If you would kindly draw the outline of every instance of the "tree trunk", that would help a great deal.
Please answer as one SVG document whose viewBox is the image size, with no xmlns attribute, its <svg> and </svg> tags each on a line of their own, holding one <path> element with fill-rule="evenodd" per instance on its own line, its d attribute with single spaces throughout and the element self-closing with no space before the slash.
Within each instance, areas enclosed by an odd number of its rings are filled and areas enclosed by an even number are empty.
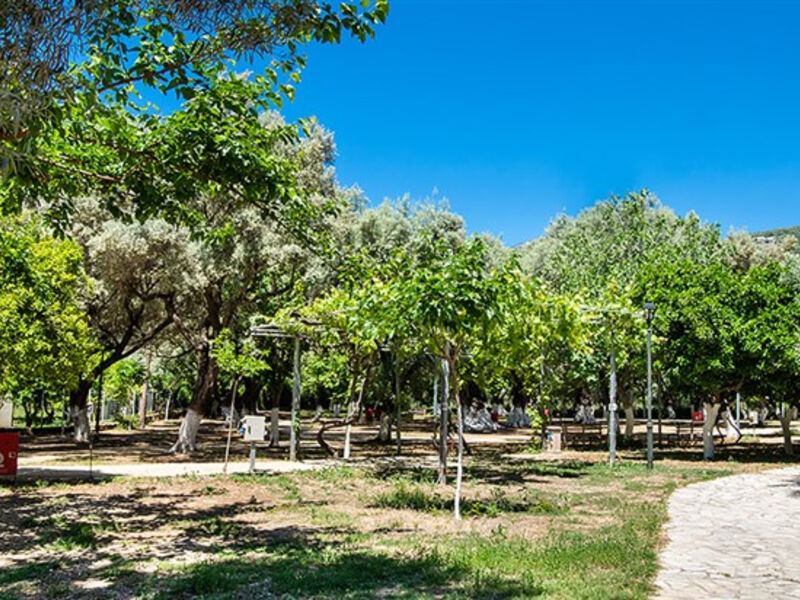
<svg viewBox="0 0 800 600">
<path fill-rule="evenodd" d="M 31 402 L 23 402 L 23 406 L 26 430 L 29 435 L 33 435 L 33 422 L 37 412 L 35 404 L 35 399 L 31 398 Z"/>
<path fill-rule="evenodd" d="M 52 422 L 55 418 L 55 407 L 53 403 L 47 403 L 45 399 L 45 394 L 43 390 L 40 397 L 41 409 L 45 413 L 45 418 L 47 422 Z"/>
<path fill-rule="evenodd" d="M 456 402 L 457 414 L 458 441 L 457 444 L 457 465 L 456 486 L 454 502 L 454 516 L 456 520 L 461 520 L 461 514 L 460 507 L 463 473 L 463 451 L 464 447 L 463 428 L 463 409 L 459 394 L 458 379 L 455 367 L 455 359 L 451 359 L 451 369 L 453 380 L 454 401 Z"/>
<path fill-rule="evenodd" d="M 144 429 L 146 425 L 147 407 L 147 398 L 149 385 L 150 369 L 150 364 L 151 360 L 150 355 L 148 352 L 146 363 L 145 377 L 141 392 L 139 408 L 139 418 L 138 429 Z"/>
<path fill-rule="evenodd" d="M 544 402 L 541 397 L 537 403 L 537 410 L 539 414 L 541 423 L 539 432 L 540 440 L 540 448 L 543 450 L 547 449 L 547 431 L 549 424 L 549 420 Z"/>
<path fill-rule="evenodd" d="M 350 458 L 351 439 L 351 424 L 355 417 L 360 411 L 365 390 L 368 383 L 370 371 L 369 367 L 366 372 L 354 407 L 351 402 L 351 407 L 347 421 L 346 427 L 345 442 L 343 453 L 343 458 L 348 459 Z"/>
<path fill-rule="evenodd" d="M 170 452 L 184 453 L 193 451 L 197 448 L 196 439 L 197 433 L 201 419 L 205 416 L 210 403 L 213 399 L 213 395 L 216 385 L 218 369 L 215 359 L 210 355 L 208 344 L 197 352 L 198 366 L 198 379 L 194 391 L 193 398 L 181 423 L 177 440 L 171 448 Z"/>
<path fill-rule="evenodd" d="M 396 367 L 395 372 L 395 387 L 396 425 L 396 455 L 400 456 L 402 451 L 401 428 L 401 409 L 400 382 L 400 374 Z"/>
<path fill-rule="evenodd" d="M 388 406 L 386 411 L 381 414 L 379 432 L 379 441 L 383 443 L 387 443 L 391 440 L 393 424 L 393 416 Z"/>
<path fill-rule="evenodd" d="M 635 415 L 634 408 L 633 391 L 629 391 L 623 395 L 623 403 L 626 422 L 624 435 L 626 440 L 629 441 L 633 438 L 635 423 Z"/>
<path fill-rule="evenodd" d="M 103 375 L 104 371 L 101 370 L 98 377 L 98 389 L 95 413 L 94 436 L 95 441 L 99 439 L 100 429 L 103 407 Z"/>
<path fill-rule="evenodd" d="M 442 361 L 442 365 L 444 372 L 442 380 L 442 392 L 440 405 L 439 460 L 438 476 L 437 483 L 441 485 L 446 485 L 447 477 L 448 437 L 449 413 L 449 365 L 447 361 Z"/>
<path fill-rule="evenodd" d="M 705 402 L 703 406 L 706 413 L 706 417 L 703 426 L 703 444 L 704 448 L 703 455 L 704 459 L 709 460 L 713 460 L 714 456 L 714 447 L 713 428 L 715 424 L 720 407 L 719 401 L 718 403 L 715 396 L 714 402 Z"/>
<path fill-rule="evenodd" d="M 780 418 L 784 440 L 784 448 L 786 455 L 790 456 L 794 455 L 792 440 L 791 425 L 792 420 L 796 419 L 798 410 L 797 407 L 788 407 Z"/>
<path fill-rule="evenodd" d="M 241 400 L 242 406 L 242 415 L 256 415 L 258 412 L 258 401 L 260 389 L 260 384 L 257 378 L 253 377 L 244 378 L 244 392 Z"/>
<path fill-rule="evenodd" d="M 69 414 L 74 426 L 73 433 L 73 440 L 77 443 L 88 443 L 90 431 L 90 424 L 87 412 L 88 395 L 93 382 L 81 378 L 76 389 L 70 392 L 69 405 Z"/>
<path fill-rule="evenodd" d="M 270 414 L 270 447 L 278 447 L 280 439 L 279 420 L 279 416 L 280 402 L 282 390 L 282 386 L 276 385 L 272 392 Z"/>
</svg>

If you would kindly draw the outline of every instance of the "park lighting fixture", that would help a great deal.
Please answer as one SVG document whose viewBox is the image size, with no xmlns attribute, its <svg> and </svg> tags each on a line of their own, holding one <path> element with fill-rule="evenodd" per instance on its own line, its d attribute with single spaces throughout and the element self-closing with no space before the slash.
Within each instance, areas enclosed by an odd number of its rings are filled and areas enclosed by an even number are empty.
<svg viewBox="0 0 800 600">
<path fill-rule="evenodd" d="M 652 411 L 652 345 L 651 341 L 652 335 L 652 322 L 655 312 L 655 304 L 647 301 L 644 305 L 644 313 L 647 329 L 647 427 L 647 469 L 653 470 L 653 434 Z"/>
<path fill-rule="evenodd" d="M 646 302 L 644 305 L 645 319 L 649 326 L 652 321 L 654 317 L 655 311 L 655 304 L 651 302 Z"/>
</svg>

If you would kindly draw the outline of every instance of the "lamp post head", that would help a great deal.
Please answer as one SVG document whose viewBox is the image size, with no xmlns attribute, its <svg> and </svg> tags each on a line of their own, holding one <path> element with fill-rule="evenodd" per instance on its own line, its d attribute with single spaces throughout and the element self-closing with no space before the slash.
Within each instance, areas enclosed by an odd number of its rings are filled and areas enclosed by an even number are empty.
<svg viewBox="0 0 800 600">
<path fill-rule="evenodd" d="M 645 314 L 645 318 L 648 323 L 652 321 L 656 308 L 654 302 L 645 302 L 644 307 Z"/>
</svg>

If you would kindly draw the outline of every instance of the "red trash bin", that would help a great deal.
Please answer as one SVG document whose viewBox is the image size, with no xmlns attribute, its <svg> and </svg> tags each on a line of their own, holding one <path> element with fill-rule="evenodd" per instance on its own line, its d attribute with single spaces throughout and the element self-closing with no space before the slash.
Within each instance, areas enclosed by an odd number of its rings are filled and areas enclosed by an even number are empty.
<svg viewBox="0 0 800 600">
<path fill-rule="evenodd" d="M 19 448 L 19 434 L 15 432 L 11 433 L 0 433 L 0 475 L 17 475 L 17 460 Z"/>
</svg>

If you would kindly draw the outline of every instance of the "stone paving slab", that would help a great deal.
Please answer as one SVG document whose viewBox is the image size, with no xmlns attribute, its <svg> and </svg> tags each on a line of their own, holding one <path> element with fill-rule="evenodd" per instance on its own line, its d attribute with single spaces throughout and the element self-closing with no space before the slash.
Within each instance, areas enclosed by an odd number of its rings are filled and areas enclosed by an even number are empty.
<svg viewBox="0 0 800 600">
<path fill-rule="evenodd" d="M 668 542 L 660 555 L 661 570 L 657 578 L 658 598 L 672 600 L 697 599 L 800 599 L 800 467 L 791 467 L 758 474 L 737 475 L 691 485 L 676 491 L 669 500 L 669 521 L 666 528 Z"/>
</svg>

